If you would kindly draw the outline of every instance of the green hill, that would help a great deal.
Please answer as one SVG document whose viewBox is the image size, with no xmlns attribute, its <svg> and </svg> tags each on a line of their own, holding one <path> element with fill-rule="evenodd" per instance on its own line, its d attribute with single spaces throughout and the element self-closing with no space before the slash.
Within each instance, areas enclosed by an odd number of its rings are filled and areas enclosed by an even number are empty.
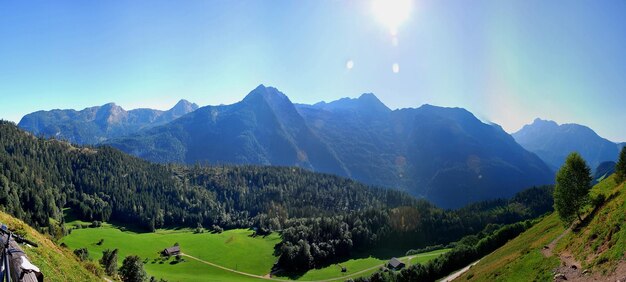
<svg viewBox="0 0 626 282">
<path fill-rule="evenodd" d="M 22 246 L 23 250 L 34 265 L 38 266 L 44 275 L 46 281 L 103 281 L 90 272 L 81 264 L 70 250 L 58 246 L 47 237 L 38 232 L 23 222 L 3 212 L 0 212 L 0 222 L 6 224 L 10 229 L 26 235 L 24 236 L 40 245 L 36 248 L 32 247 Z"/>
<path fill-rule="evenodd" d="M 613 276 L 620 277 L 626 275 L 626 227 L 626 188 L 624 183 L 616 184 L 612 175 L 592 188 L 591 195 L 593 199 L 602 194 L 606 200 L 595 208 L 588 206 L 587 215 L 582 223 L 570 230 L 565 228 L 558 218 L 556 212 L 546 216 L 543 220 L 502 247 L 480 260 L 478 264 L 462 275 L 459 280 L 482 281 L 544 281 L 553 279 L 555 274 L 564 274 L 567 279 L 600 280 L 614 281 Z"/>
</svg>

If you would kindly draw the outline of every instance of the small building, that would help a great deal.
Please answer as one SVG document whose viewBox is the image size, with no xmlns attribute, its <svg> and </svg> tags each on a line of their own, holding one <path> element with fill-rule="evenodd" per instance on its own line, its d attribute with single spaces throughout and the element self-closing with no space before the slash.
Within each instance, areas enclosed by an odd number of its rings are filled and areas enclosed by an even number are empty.
<svg viewBox="0 0 626 282">
<path fill-rule="evenodd" d="M 393 257 L 394 258 L 390 259 L 387 265 L 389 269 L 398 270 L 399 270 L 405 267 L 405 263 L 403 263 L 399 260 L 397 258 Z"/>
<path fill-rule="evenodd" d="M 180 253 L 180 247 L 178 246 L 174 246 L 167 248 L 162 251 L 162 253 L 164 256 L 168 256 L 179 255 Z"/>
</svg>

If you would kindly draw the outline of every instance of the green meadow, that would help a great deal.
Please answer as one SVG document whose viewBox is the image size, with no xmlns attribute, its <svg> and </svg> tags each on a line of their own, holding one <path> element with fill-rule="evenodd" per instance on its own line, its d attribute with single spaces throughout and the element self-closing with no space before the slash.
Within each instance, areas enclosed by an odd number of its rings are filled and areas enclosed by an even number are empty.
<svg viewBox="0 0 626 282">
<path fill-rule="evenodd" d="M 268 275 L 274 263 L 278 259 L 274 255 L 274 246 L 281 242 L 280 235 L 273 233 L 265 237 L 259 236 L 253 237 L 253 231 L 245 229 L 229 230 L 219 234 L 213 233 L 195 233 L 190 229 L 172 230 L 158 230 L 152 233 L 141 233 L 130 231 L 123 231 L 119 228 L 105 222 L 101 227 L 75 229 L 61 241 L 71 249 L 87 248 L 91 259 L 98 261 L 105 249 L 118 249 L 118 265 L 126 255 L 137 255 L 144 259 L 144 265 L 148 275 L 172 281 L 255 281 L 264 280 L 257 277 L 252 277 L 219 268 L 206 263 L 212 263 L 233 270 L 253 275 L 262 276 Z M 319 269 L 313 269 L 296 278 L 273 277 L 274 280 L 290 280 L 305 281 L 328 280 L 342 281 L 346 279 L 370 275 L 386 263 L 387 259 L 369 257 L 349 260 Z M 176 263 L 175 257 L 164 261 L 160 256 L 159 251 L 179 243 L 182 253 L 198 258 L 200 261 L 182 255 L 184 261 Z M 432 252 L 399 258 L 408 265 L 433 259 L 448 250 L 440 250 Z M 86 222 L 72 221 L 67 225 L 86 224 Z M 342 267 L 346 267 L 346 272 L 342 272 Z"/>
</svg>

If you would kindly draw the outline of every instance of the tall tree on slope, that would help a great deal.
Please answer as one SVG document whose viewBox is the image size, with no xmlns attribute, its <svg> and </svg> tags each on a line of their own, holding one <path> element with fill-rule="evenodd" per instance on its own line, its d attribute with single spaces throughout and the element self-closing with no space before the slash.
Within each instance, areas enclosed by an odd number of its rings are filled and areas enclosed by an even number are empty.
<svg viewBox="0 0 626 282">
<path fill-rule="evenodd" d="M 560 217 L 563 222 L 568 225 L 572 223 L 576 217 L 582 222 L 581 210 L 589 201 L 589 191 L 592 185 L 592 178 L 590 169 L 582 157 L 577 153 L 573 151 L 567 158 L 565 163 L 558 172 L 556 178 L 556 184 L 554 192 L 554 206 Z"/>
</svg>

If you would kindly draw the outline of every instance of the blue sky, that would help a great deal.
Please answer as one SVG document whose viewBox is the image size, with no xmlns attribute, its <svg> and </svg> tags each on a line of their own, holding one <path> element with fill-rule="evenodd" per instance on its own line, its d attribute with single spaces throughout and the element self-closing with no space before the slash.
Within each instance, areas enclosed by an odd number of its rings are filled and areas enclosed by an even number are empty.
<svg viewBox="0 0 626 282">
<path fill-rule="evenodd" d="M 182 98 L 204 105 L 236 103 L 258 84 L 276 86 L 295 102 L 310 103 L 357 96 L 365 92 L 373 92 L 391 108 L 418 107 L 424 103 L 467 108 L 480 118 L 501 124 L 507 131 L 515 131 L 536 117 L 585 124 L 612 141 L 626 141 L 626 19 L 626 1 L 459 1 L 435 0 L 413 1 L 409 19 L 399 26 L 396 46 L 388 27 L 377 20 L 370 1 L 309 0 L 287 1 L 118 1 L 0 1 L 0 118 L 18 121 L 24 114 L 41 109 L 68 108 L 77 109 L 114 102 L 128 109 L 142 107 L 166 109 Z M 394 63 L 400 65 L 398 74 L 391 71 Z M 348 60 L 353 62 L 353 69 L 346 68 Z"/>
</svg>

